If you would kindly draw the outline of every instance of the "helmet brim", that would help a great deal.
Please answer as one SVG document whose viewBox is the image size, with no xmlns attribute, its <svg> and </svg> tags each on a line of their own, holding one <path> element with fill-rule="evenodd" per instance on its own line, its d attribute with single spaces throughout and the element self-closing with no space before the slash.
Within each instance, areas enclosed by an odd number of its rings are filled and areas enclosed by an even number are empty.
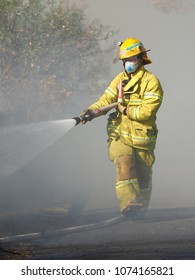
<svg viewBox="0 0 195 280">
<path fill-rule="evenodd" d="M 151 49 L 148 49 L 143 52 L 144 54 L 142 57 L 144 66 L 145 65 L 150 64 L 153 62 L 148 58 L 147 53 L 149 51 L 151 51 Z"/>
</svg>

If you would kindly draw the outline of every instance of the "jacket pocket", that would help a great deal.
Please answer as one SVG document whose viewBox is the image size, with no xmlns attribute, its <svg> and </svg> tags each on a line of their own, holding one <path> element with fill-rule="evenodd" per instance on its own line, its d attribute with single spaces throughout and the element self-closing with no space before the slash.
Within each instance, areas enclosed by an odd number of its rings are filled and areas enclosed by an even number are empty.
<svg viewBox="0 0 195 280">
<path fill-rule="evenodd" d="M 151 150 L 152 150 L 155 148 L 158 131 L 156 127 L 148 126 L 142 124 L 136 123 L 138 122 L 131 121 L 129 125 L 129 129 L 127 129 L 121 130 L 121 135 L 125 144 L 131 145 L 136 148 Z"/>
<path fill-rule="evenodd" d="M 140 148 L 154 149 L 155 147 L 158 132 L 157 128 L 155 128 L 151 126 L 146 126 L 141 124 L 139 125 L 132 125 L 131 129 L 131 133 L 132 141 L 134 146 Z"/>
</svg>

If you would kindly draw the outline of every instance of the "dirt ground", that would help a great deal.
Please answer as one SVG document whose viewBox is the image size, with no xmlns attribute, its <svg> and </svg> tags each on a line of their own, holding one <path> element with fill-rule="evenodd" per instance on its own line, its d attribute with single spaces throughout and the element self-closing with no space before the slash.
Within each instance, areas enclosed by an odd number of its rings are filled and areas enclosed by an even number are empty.
<svg viewBox="0 0 195 280">
<path fill-rule="evenodd" d="M 18 259 L 23 260 L 52 260 L 88 260 L 97 260 L 108 259 L 112 260 L 121 259 L 148 260 L 152 259 L 165 260 L 191 260 L 195 260 L 195 208 L 173 208 L 169 209 L 153 209 L 148 211 L 144 219 L 137 220 L 123 219 L 115 223 L 106 226 L 103 221 L 112 219 L 119 215 L 118 210 L 111 209 L 83 211 L 80 215 L 69 212 L 65 209 L 51 209 L 34 213 L 25 213 L 27 214 L 13 213 L 1 214 L 0 219 L 0 238 L 32 233 L 39 233 L 39 236 L 35 236 L 30 238 L 22 237 L 11 240 L 7 239 L 0 239 L 0 260 L 14 260 Z M 71 232 L 52 235 L 44 234 L 63 228 L 74 228 Z M 79 230 L 73 230 L 82 225 L 90 225 L 93 224 L 100 226 L 95 228 L 93 226 L 87 230 L 81 226 Z"/>
</svg>

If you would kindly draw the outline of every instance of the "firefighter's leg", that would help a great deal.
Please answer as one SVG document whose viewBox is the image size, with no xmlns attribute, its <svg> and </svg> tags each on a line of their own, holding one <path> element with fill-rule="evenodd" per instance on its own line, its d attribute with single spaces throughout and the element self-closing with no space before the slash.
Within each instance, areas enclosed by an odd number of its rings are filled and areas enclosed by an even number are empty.
<svg viewBox="0 0 195 280">
<path fill-rule="evenodd" d="M 126 215 L 127 211 L 132 213 L 138 205 L 137 199 L 139 196 L 140 189 L 138 180 L 136 176 L 135 167 L 135 161 L 134 150 L 131 146 L 126 145 L 119 140 L 117 141 L 112 140 L 109 144 L 109 155 L 111 160 L 115 163 L 116 167 L 117 174 L 116 191 L 116 195 L 119 205 L 121 212 Z"/>
<path fill-rule="evenodd" d="M 136 170 L 138 177 L 140 188 L 140 192 L 139 201 L 141 206 L 142 204 L 142 209 L 140 209 L 144 212 L 146 211 L 149 205 L 152 189 L 152 166 L 155 160 L 155 157 L 153 151 L 136 150 Z"/>
<path fill-rule="evenodd" d="M 130 155 L 126 155 L 116 158 L 114 162 L 115 162 L 117 173 L 116 194 L 121 212 L 123 212 L 128 208 L 133 205 L 136 205 L 137 203 L 136 201 L 140 191 L 138 180 L 136 177 L 135 173 L 134 164 L 134 156 Z"/>
</svg>

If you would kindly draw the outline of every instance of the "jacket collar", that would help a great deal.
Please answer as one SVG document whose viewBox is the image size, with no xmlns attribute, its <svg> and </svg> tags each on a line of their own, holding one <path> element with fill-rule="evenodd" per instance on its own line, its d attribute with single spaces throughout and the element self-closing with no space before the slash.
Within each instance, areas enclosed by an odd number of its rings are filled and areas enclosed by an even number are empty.
<svg viewBox="0 0 195 280">
<path fill-rule="evenodd" d="M 143 76 L 146 70 L 145 70 L 144 66 L 141 66 L 141 68 L 139 68 L 139 70 L 132 74 L 131 80 L 130 80 L 124 88 L 124 91 L 126 91 L 130 88 L 134 86 Z M 124 72 L 126 76 L 128 75 Z"/>
</svg>

